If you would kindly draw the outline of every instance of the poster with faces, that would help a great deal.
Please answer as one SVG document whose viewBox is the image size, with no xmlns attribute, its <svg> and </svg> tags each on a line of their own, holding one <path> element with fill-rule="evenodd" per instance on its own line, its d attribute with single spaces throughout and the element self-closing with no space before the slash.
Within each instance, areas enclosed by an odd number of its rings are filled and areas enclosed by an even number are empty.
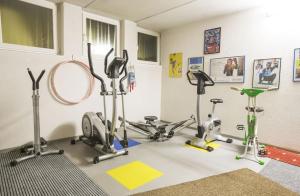
<svg viewBox="0 0 300 196">
<path fill-rule="evenodd" d="M 231 57 L 215 58 L 210 60 L 210 76 L 215 82 L 220 83 L 243 83 L 244 81 L 244 76 L 245 70 L 244 72 L 245 64 L 245 56 L 233 56 Z"/>
<path fill-rule="evenodd" d="M 269 59 L 258 59 L 254 60 L 253 68 L 253 72 L 252 87 L 255 88 L 270 89 L 268 88 L 279 89 L 280 81 L 281 62 L 281 58 L 271 58 Z"/>
</svg>

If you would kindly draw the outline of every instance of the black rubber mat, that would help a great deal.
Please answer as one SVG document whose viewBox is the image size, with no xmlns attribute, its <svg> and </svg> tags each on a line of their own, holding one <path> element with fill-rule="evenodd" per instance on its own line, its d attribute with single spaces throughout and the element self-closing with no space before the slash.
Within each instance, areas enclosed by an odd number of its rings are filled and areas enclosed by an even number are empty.
<svg viewBox="0 0 300 196">
<path fill-rule="evenodd" d="M 0 156 L 0 196 L 19 196 L 23 195 L 34 196 L 71 196 L 75 195 L 82 196 L 104 196 L 108 195 L 99 187 L 82 171 L 68 159 L 63 155 L 51 155 L 25 161 L 20 163 L 14 167 L 9 166 L 10 161 L 21 156 L 23 156 L 17 150 L 9 152 L 1 153 Z"/>
</svg>

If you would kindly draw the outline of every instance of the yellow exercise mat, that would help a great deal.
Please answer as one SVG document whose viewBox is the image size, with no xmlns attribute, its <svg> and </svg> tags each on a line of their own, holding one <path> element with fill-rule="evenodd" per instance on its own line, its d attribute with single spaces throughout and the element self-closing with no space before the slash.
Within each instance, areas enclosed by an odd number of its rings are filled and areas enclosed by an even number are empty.
<svg viewBox="0 0 300 196">
<path fill-rule="evenodd" d="M 163 175 L 161 172 L 147 165 L 140 161 L 135 161 L 110 170 L 109 169 L 106 173 L 125 187 L 130 190 L 136 189 L 137 188 L 159 177 Z"/>
<path fill-rule="evenodd" d="M 219 148 L 221 145 L 217 143 L 213 142 L 207 142 L 207 144 L 206 142 L 207 146 L 209 146 L 215 149 Z M 208 151 L 201 148 L 199 148 L 186 144 L 187 147 L 193 148 L 203 152 L 208 152 Z"/>
</svg>

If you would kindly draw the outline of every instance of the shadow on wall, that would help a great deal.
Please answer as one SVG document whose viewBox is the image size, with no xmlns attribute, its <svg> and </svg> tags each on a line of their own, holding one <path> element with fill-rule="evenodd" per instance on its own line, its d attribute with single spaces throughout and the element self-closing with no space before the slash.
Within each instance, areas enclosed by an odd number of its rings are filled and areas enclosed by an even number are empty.
<svg viewBox="0 0 300 196">
<path fill-rule="evenodd" d="M 21 114 L 15 116 L 10 119 L 4 123 L 3 122 L 0 126 L 0 130 L 8 129 L 10 127 L 16 124 L 16 122 L 18 122 L 24 119 L 29 117 L 29 116 L 33 116 L 32 115 L 32 111 L 29 111 L 29 110 Z M 4 116 L 5 114 L 2 115 L 2 113 L 0 116 Z M 34 117 L 31 117 L 31 119 L 32 118 Z"/>
<path fill-rule="evenodd" d="M 51 133 L 48 139 L 51 140 L 59 139 L 68 137 L 72 137 L 76 135 L 76 129 L 74 124 L 70 123 L 65 123 L 67 124 L 63 124 L 55 128 Z"/>
</svg>

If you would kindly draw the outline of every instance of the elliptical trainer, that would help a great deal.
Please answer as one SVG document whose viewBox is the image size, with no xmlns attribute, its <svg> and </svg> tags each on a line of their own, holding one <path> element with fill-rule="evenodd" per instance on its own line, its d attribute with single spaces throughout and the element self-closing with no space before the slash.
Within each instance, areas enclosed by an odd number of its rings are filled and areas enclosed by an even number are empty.
<svg viewBox="0 0 300 196">
<path fill-rule="evenodd" d="M 127 149 L 128 145 L 127 134 L 125 124 L 125 122 L 123 122 L 118 130 L 116 129 L 117 111 L 117 96 L 121 94 L 122 104 L 122 109 L 123 119 L 125 119 L 124 100 L 124 96 L 126 93 L 124 86 L 122 82 L 127 78 L 127 70 L 128 54 L 126 50 L 123 50 L 123 57 L 116 57 L 111 61 L 109 66 L 107 62 L 109 55 L 113 52 L 113 48 L 109 51 L 105 57 L 104 66 L 104 72 L 111 81 L 111 91 L 107 91 L 106 85 L 102 77 L 96 74 L 94 71 L 91 54 L 91 45 L 92 44 L 88 43 L 88 56 L 91 74 L 100 81 L 101 85 L 101 90 L 100 94 L 103 98 L 104 113 L 99 113 L 89 112 L 85 113 L 82 119 L 82 127 L 83 135 L 79 137 L 79 141 L 82 141 L 86 144 L 90 146 L 95 148 L 101 155 L 94 157 L 93 163 L 95 164 L 103 160 L 113 158 L 117 156 L 123 155 L 127 155 L 128 153 Z M 107 120 L 106 96 L 112 96 L 112 121 Z M 114 144 L 115 138 L 119 141 L 124 148 L 120 150 L 116 150 Z M 117 92 L 116 81 L 124 72 L 124 76 L 119 80 L 119 90 Z M 118 136 L 117 131 L 124 131 L 124 137 L 122 138 Z M 71 144 L 76 144 L 76 139 L 71 140 Z"/>
</svg>

